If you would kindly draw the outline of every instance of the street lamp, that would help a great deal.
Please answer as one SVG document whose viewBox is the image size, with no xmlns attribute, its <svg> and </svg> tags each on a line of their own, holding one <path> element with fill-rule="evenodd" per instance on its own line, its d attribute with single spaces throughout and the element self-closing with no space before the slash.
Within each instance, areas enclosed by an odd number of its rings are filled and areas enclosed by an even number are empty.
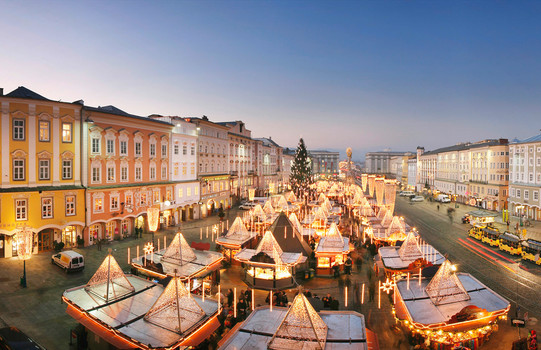
<svg viewBox="0 0 541 350">
<path fill-rule="evenodd" d="M 154 247 L 154 236 L 156 229 L 157 231 L 159 220 L 159 212 L 160 212 L 159 208 L 153 207 L 149 207 L 151 208 L 147 208 L 147 216 L 149 229 L 152 233 L 152 244 Z"/>
<path fill-rule="evenodd" d="M 30 259 L 32 254 L 33 238 L 33 232 L 28 229 L 27 226 L 23 226 L 20 231 L 16 235 L 17 249 L 17 253 L 20 260 L 23 260 L 23 275 L 20 280 L 20 284 L 23 288 L 27 288 L 26 279 L 26 260 Z"/>
</svg>

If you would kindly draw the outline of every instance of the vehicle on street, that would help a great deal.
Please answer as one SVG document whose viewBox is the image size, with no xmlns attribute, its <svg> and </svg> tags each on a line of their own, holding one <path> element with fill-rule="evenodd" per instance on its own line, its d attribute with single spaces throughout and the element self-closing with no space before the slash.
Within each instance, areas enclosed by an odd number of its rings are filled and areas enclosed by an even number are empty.
<svg viewBox="0 0 541 350">
<path fill-rule="evenodd" d="M 244 210 L 249 210 L 254 208 L 257 204 L 253 202 L 244 202 L 246 203 L 242 203 L 239 207 L 239 209 Z"/>
<path fill-rule="evenodd" d="M 411 196 L 415 196 L 415 193 L 412 191 L 401 191 L 400 193 L 399 191 L 399 196 L 409 197 Z"/>
<path fill-rule="evenodd" d="M 522 254 L 522 247 L 521 243 L 522 241 L 520 237 L 516 235 L 509 232 L 505 232 L 499 236 L 499 250 L 507 252 L 512 255 L 516 255 L 521 256 Z"/>
<path fill-rule="evenodd" d="M 84 259 L 82 255 L 74 251 L 68 250 L 67 251 L 63 251 L 56 254 L 52 256 L 51 260 L 52 264 L 55 264 L 63 268 L 66 273 L 74 271 L 78 271 L 84 269 L 85 264 L 84 263 Z"/>
<path fill-rule="evenodd" d="M 449 197 L 446 195 L 444 194 L 440 194 L 436 196 L 435 200 L 442 203 L 449 203 L 451 201 Z"/>
<path fill-rule="evenodd" d="M 467 214 L 463 216 L 462 219 L 462 223 L 465 224 L 469 224 L 470 222 L 470 216 Z"/>
<path fill-rule="evenodd" d="M 422 196 L 415 196 L 411 198 L 410 201 L 413 202 L 420 202 L 424 201 L 424 197 Z"/>
<path fill-rule="evenodd" d="M 46 350 L 42 346 L 37 343 L 32 339 L 17 328 L 15 327 L 6 327 L 0 329 L 0 350 Z"/>
<path fill-rule="evenodd" d="M 538 265 L 541 265 L 541 242 L 532 239 L 528 239 L 522 242 L 522 246 L 521 259 L 523 260 L 532 262 Z"/>
</svg>

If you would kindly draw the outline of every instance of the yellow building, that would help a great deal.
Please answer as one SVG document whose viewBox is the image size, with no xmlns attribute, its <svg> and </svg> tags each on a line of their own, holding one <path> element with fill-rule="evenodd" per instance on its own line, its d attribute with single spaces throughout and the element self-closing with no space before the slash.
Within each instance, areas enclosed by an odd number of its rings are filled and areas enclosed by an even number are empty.
<svg viewBox="0 0 541 350">
<path fill-rule="evenodd" d="M 20 87 L 4 96 L 0 89 L 1 119 L 1 126 L 0 130 L 2 175 L 0 187 L 0 257 L 10 257 L 17 254 L 17 248 L 13 237 L 19 230 L 21 226 L 27 226 L 34 234 L 34 253 L 52 250 L 54 241 L 63 242 L 67 246 L 75 246 L 85 224 L 84 209 L 84 191 L 80 179 L 81 160 L 80 127 L 81 103 L 66 103 L 52 101 L 24 87 Z"/>
</svg>

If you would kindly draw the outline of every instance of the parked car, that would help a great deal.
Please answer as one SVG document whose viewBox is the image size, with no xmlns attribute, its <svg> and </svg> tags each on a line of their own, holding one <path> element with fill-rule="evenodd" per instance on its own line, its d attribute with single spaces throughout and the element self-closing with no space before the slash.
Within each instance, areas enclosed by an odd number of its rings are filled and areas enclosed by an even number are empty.
<svg viewBox="0 0 541 350">
<path fill-rule="evenodd" d="M 412 202 L 420 202 L 424 201 L 424 197 L 422 196 L 415 196 L 409 200 Z"/>
<path fill-rule="evenodd" d="M 37 343 L 32 339 L 17 328 L 15 327 L 6 327 L 0 329 L 0 350 L 15 350 L 13 349 L 22 350 L 46 350 L 42 346 Z"/>
<path fill-rule="evenodd" d="M 55 264 L 63 268 L 66 273 L 73 271 L 78 271 L 84 269 L 85 264 L 84 263 L 84 259 L 82 255 L 73 251 L 69 250 L 67 251 L 63 251 L 52 256 L 51 260 L 52 264 Z"/>
<path fill-rule="evenodd" d="M 246 203 L 242 203 L 239 207 L 239 209 L 244 210 L 248 210 L 253 209 L 256 205 L 256 203 L 252 202 L 244 202 Z"/>
<path fill-rule="evenodd" d="M 443 203 L 449 203 L 451 201 L 449 197 L 447 195 L 443 194 L 439 194 L 436 198 L 436 201 Z"/>
</svg>

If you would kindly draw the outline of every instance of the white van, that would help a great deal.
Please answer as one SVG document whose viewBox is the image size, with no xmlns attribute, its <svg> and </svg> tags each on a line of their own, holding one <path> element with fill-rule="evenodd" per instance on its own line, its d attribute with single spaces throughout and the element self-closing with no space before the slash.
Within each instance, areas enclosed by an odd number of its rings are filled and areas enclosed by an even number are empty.
<svg viewBox="0 0 541 350">
<path fill-rule="evenodd" d="M 72 271 L 76 271 L 84 269 L 84 259 L 82 255 L 73 251 L 69 250 L 67 251 L 63 251 L 52 256 L 51 262 L 63 268 L 66 273 Z"/>
<path fill-rule="evenodd" d="M 398 194 L 401 196 L 408 197 L 415 196 L 415 193 L 412 191 L 402 191 Z"/>
<path fill-rule="evenodd" d="M 447 195 L 443 194 L 439 194 L 436 198 L 436 201 L 443 203 L 449 203 L 451 201 L 449 197 Z"/>
</svg>

